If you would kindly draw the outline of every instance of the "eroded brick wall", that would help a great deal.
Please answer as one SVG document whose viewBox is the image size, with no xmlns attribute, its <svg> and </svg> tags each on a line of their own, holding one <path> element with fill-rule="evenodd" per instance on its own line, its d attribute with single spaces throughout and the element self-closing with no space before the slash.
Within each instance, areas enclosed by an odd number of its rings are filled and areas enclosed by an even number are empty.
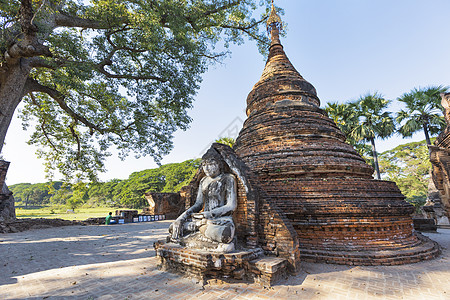
<svg viewBox="0 0 450 300">
<path fill-rule="evenodd" d="M 146 193 L 145 196 L 149 204 L 148 213 L 152 215 L 165 215 L 167 219 L 176 219 L 184 210 L 184 199 L 181 198 L 179 193 Z"/>
<path fill-rule="evenodd" d="M 262 75 L 247 98 L 247 118 L 234 146 L 235 151 L 257 178 L 263 191 L 267 194 L 265 206 L 260 207 L 260 222 L 267 241 L 261 240 L 267 250 L 274 246 L 267 237 L 272 235 L 276 226 L 271 223 L 273 213 L 279 211 L 278 215 L 288 231 L 293 229 L 302 255 L 316 256 L 318 261 L 329 256 L 335 258 L 351 252 L 366 251 L 366 263 L 370 263 L 374 254 L 369 251 L 399 250 L 411 247 L 419 247 L 414 251 L 423 252 L 420 248 L 421 242 L 413 232 L 413 223 L 410 215 L 414 210 L 413 206 L 407 203 L 395 183 L 372 179 L 373 170 L 351 146 L 345 142 L 345 136 L 319 106 L 320 102 L 314 87 L 299 74 L 287 57 L 278 39 L 272 39 L 269 57 Z M 320 250 L 339 252 L 339 256 L 316 252 Z M 436 254 L 434 245 L 425 251 Z M 393 253 L 391 260 L 397 259 Z M 275 241 L 278 234 L 271 240 Z"/>
</svg>

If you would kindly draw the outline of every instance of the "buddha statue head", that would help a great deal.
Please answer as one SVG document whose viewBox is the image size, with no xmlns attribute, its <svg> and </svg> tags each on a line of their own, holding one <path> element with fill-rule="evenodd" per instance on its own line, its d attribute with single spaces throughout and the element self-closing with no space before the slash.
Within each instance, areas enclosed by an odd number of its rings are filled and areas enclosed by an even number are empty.
<svg viewBox="0 0 450 300">
<path fill-rule="evenodd" d="M 213 178 L 214 178 L 223 173 L 224 167 L 222 158 L 218 152 L 215 149 L 211 148 L 202 156 L 202 168 L 206 176 Z"/>
</svg>

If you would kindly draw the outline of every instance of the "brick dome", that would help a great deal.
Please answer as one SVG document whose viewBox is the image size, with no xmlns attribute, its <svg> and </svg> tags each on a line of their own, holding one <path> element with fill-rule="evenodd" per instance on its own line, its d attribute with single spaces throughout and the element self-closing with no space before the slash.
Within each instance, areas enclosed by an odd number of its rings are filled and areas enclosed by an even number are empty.
<svg viewBox="0 0 450 300">
<path fill-rule="evenodd" d="M 315 88 L 299 74 L 287 57 L 280 42 L 278 34 L 280 26 L 270 25 L 272 40 L 266 65 L 260 80 L 254 86 L 247 99 L 247 118 L 234 146 L 236 153 L 259 178 L 261 186 L 291 223 L 298 235 L 302 259 L 355 264 L 390 264 L 411 262 L 433 257 L 439 252 L 436 244 L 418 237 L 413 231 L 412 215 L 414 207 L 407 203 L 395 183 L 372 179 L 373 170 L 351 146 L 345 142 L 345 136 L 321 108 Z"/>
</svg>

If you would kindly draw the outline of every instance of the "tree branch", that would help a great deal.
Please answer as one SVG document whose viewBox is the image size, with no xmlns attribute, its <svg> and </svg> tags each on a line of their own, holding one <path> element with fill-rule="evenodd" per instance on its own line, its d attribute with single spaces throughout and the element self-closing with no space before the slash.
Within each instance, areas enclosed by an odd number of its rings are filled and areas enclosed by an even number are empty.
<svg viewBox="0 0 450 300">
<path fill-rule="evenodd" d="M 29 87 L 30 91 L 46 93 L 57 102 L 61 109 L 62 109 L 67 113 L 74 119 L 82 123 L 88 127 L 97 131 L 103 134 L 107 131 L 90 122 L 85 118 L 74 111 L 67 105 L 64 99 L 64 95 L 59 92 L 58 91 L 43 85 L 42 85 L 35 80 L 30 78 L 28 78 L 26 83 Z"/>
<path fill-rule="evenodd" d="M 26 93 L 39 92 L 46 93 L 56 101 L 60 107 L 72 117 L 75 121 L 79 121 L 90 129 L 90 133 L 93 134 L 93 130 L 95 130 L 102 134 L 109 133 L 113 133 L 118 134 L 118 132 L 130 130 L 130 129 L 135 130 L 135 129 L 131 127 L 137 123 L 134 121 L 129 123 L 122 128 L 114 129 L 101 128 L 94 124 L 90 122 L 82 116 L 73 111 L 70 107 L 68 107 L 64 100 L 64 95 L 57 91 L 53 89 L 46 86 L 42 85 L 35 80 L 28 77 L 26 84 Z M 154 117 L 153 115 L 148 117 Z"/>
<path fill-rule="evenodd" d="M 142 53 L 147 51 L 149 50 L 144 49 L 140 50 L 129 47 L 127 47 L 123 46 L 119 47 L 111 40 L 111 36 L 116 33 L 123 32 L 128 30 L 132 30 L 132 28 L 127 28 L 127 26 L 126 24 L 123 28 L 110 32 L 106 32 L 106 34 L 105 34 L 108 41 L 113 48 L 114 52 L 118 51 L 119 50 L 125 50 L 136 53 Z"/>
<path fill-rule="evenodd" d="M 38 31 L 37 27 L 33 24 L 33 18 L 34 16 L 32 4 L 32 0 L 21 0 L 21 5 L 19 11 L 20 18 L 20 22 L 22 29 L 22 30 L 26 35 L 35 36 L 37 31 Z"/>
<path fill-rule="evenodd" d="M 213 9 L 205 11 L 204 12 L 200 14 L 196 14 L 194 13 L 190 16 L 184 16 L 184 18 L 191 26 L 195 31 L 199 30 L 196 23 L 199 19 L 205 18 L 211 15 L 230 8 L 239 4 L 241 1 L 237 0 Z M 165 14 L 161 16 L 160 24 L 164 27 L 168 27 L 166 23 L 167 14 Z"/>
<path fill-rule="evenodd" d="M 97 66 L 97 70 L 108 78 L 119 79 L 141 80 L 153 80 L 158 81 L 163 83 L 168 81 L 168 80 L 155 76 L 141 76 L 126 74 L 111 74 L 103 68 L 107 65 L 112 65 L 112 61 L 110 64 L 107 60 L 107 62 L 103 62 L 101 63 Z"/>
<path fill-rule="evenodd" d="M 76 124 L 76 122 L 75 121 L 70 124 L 69 128 L 72 135 L 75 139 L 77 143 L 77 153 L 76 160 L 78 160 L 81 156 L 81 145 L 80 140 L 78 135 L 75 131 L 74 128 Z"/>
<path fill-rule="evenodd" d="M 57 62 L 56 65 L 40 57 L 33 57 L 28 60 L 28 62 L 30 67 L 35 68 L 45 68 L 54 70 L 58 67 L 63 65 L 63 62 Z"/>
<path fill-rule="evenodd" d="M 69 15 L 69 14 L 64 12 L 60 12 L 60 13 L 55 15 L 55 23 L 57 27 L 76 27 L 94 29 L 107 29 L 111 27 L 110 25 L 96 20 L 79 18 L 79 17 Z"/>
<path fill-rule="evenodd" d="M 46 130 L 45 125 L 46 127 L 46 122 L 45 118 L 42 118 L 42 122 L 40 126 L 43 133 L 46 139 L 52 148 L 58 153 L 59 153 L 59 151 L 55 145 L 54 145 L 49 136 L 49 135 Z M 35 105 L 39 108 L 42 108 L 36 100 L 33 94 L 30 91 L 29 95 L 32 102 Z"/>
<path fill-rule="evenodd" d="M 114 47 L 102 61 L 96 66 L 97 70 L 108 78 L 120 79 L 141 80 L 155 80 L 163 83 L 168 81 L 168 80 L 155 76 L 141 76 L 126 74 L 112 74 L 105 70 L 105 66 L 108 65 L 112 65 L 112 58 L 117 51 L 124 50 L 129 50 L 128 48 L 124 47 L 115 47 L 114 43 L 108 39 L 108 40 L 113 47 Z M 137 53 L 146 52 L 144 51 L 139 50 L 135 49 L 132 49 L 134 53 L 135 52 Z"/>
<path fill-rule="evenodd" d="M 238 0 L 237 0 L 216 8 L 208 11 L 205 11 L 202 15 L 202 17 L 206 17 L 212 14 L 214 14 L 220 11 L 226 10 L 229 9 L 234 6 L 239 5 L 239 3 L 242 1 Z"/>
<path fill-rule="evenodd" d="M 258 41 L 262 43 L 266 42 L 257 36 L 253 34 L 243 27 L 236 27 L 224 25 L 220 27 L 234 29 L 236 29 L 240 30 L 245 33 L 249 36 Z"/>
</svg>

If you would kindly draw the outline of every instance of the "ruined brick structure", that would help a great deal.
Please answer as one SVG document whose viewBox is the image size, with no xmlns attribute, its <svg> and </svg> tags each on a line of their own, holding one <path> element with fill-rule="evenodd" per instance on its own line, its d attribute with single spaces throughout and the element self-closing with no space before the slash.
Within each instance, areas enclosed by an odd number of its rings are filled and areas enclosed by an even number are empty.
<svg viewBox="0 0 450 300">
<path fill-rule="evenodd" d="M 434 195 L 429 195 L 429 198 L 432 198 L 432 205 L 428 207 L 424 207 L 425 211 L 431 212 L 438 225 L 449 225 L 450 213 L 450 93 L 440 95 L 442 96 L 442 105 L 445 110 L 445 117 L 447 124 L 446 128 L 438 137 L 432 146 L 430 146 L 430 158 L 432 165 L 432 176 L 433 182 L 437 190 Z"/>
<path fill-rule="evenodd" d="M 226 173 L 232 173 L 237 179 L 237 208 L 232 216 L 236 225 L 237 250 L 230 253 L 219 254 L 181 247 L 172 243 L 159 242 L 155 244 L 156 254 L 160 257 L 163 267 L 170 270 L 205 279 L 212 277 L 219 278 L 250 279 L 265 285 L 269 285 L 284 276 L 289 272 L 297 272 L 300 261 L 300 255 L 297 235 L 294 229 L 273 202 L 271 198 L 260 187 L 258 179 L 236 155 L 232 149 L 226 145 L 214 143 L 212 147 L 221 155 L 226 164 Z M 200 167 L 189 186 L 182 189 L 182 194 L 185 199 L 186 208 L 192 206 L 195 201 L 200 180 L 206 175 Z"/>
<path fill-rule="evenodd" d="M 152 215 L 165 215 L 167 219 L 176 219 L 184 210 L 184 205 L 182 197 L 180 197 L 180 193 L 146 193 L 145 196 L 150 207 L 144 209 L 144 213 Z"/>
<path fill-rule="evenodd" d="M 373 170 L 345 140 L 345 136 L 323 110 L 319 108 L 320 102 L 314 87 L 299 74 L 287 57 L 279 40 L 279 23 L 270 24 L 272 39 L 268 60 L 262 75 L 247 98 L 247 118 L 234 146 L 237 154 L 258 178 L 262 188 L 267 193 L 269 201 L 281 210 L 283 216 L 296 231 L 302 260 L 351 264 L 394 264 L 414 262 L 434 257 L 440 252 L 437 245 L 414 234 L 411 215 L 414 211 L 413 206 L 407 203 L 395 183 L 372 179 Z M 260 212 L 264 213 L 265 209 L 260 207 Z"/>
<path fill-rule="evenodd" d="M 236 228 L 236 252 L 216 253 L 187 247 L 174 243 L 170 236 L 166 241 L 158 241 L 154 246 L 163 268 L 202 278 L 213 277 L 244 279 L 252 279 L 265 285 L 271 284 L 285 275 L 287 271 L 298 271 L 300 260 L 361 265 L 390 265 L 416 262 L 437 256 L 441 250 L 436 243 L 414 232 L 411 215 L 415 208 L 407 203 L 395 183 L 372 179 L 373 170 L 350 145 L 345 142 L 345 136 L 319 106 L 320 102 L 314 87 L 299 74 L 287 58 L 279 39 L 281 20 L 273 8 L 268 22 L 272 37 L 268 60 L 261 78 L 247 97 L 247 118 L 233 149 L 221 144 L 213 144 L 212 148 L 220 154 L 226 166 L 225 173 L 231 173 L 237 179 L 237 206 L 232 215 Z M 189 185 L 181 191 L 187 209 L 194 204 L 201 179 L 206 176 L 200 168 Z"/>
<path fill-rule="evenodd" d="M 14 221 L 16 217 L 15 214 L 14 199 L 11 192 L 8 188 L 5 183 L 6 174 L 10 163 L 2 160 L 0 160 L 0 188 L 1 186 L 0 195 L 0 222 L 5 222 Z"/>
</svg>

